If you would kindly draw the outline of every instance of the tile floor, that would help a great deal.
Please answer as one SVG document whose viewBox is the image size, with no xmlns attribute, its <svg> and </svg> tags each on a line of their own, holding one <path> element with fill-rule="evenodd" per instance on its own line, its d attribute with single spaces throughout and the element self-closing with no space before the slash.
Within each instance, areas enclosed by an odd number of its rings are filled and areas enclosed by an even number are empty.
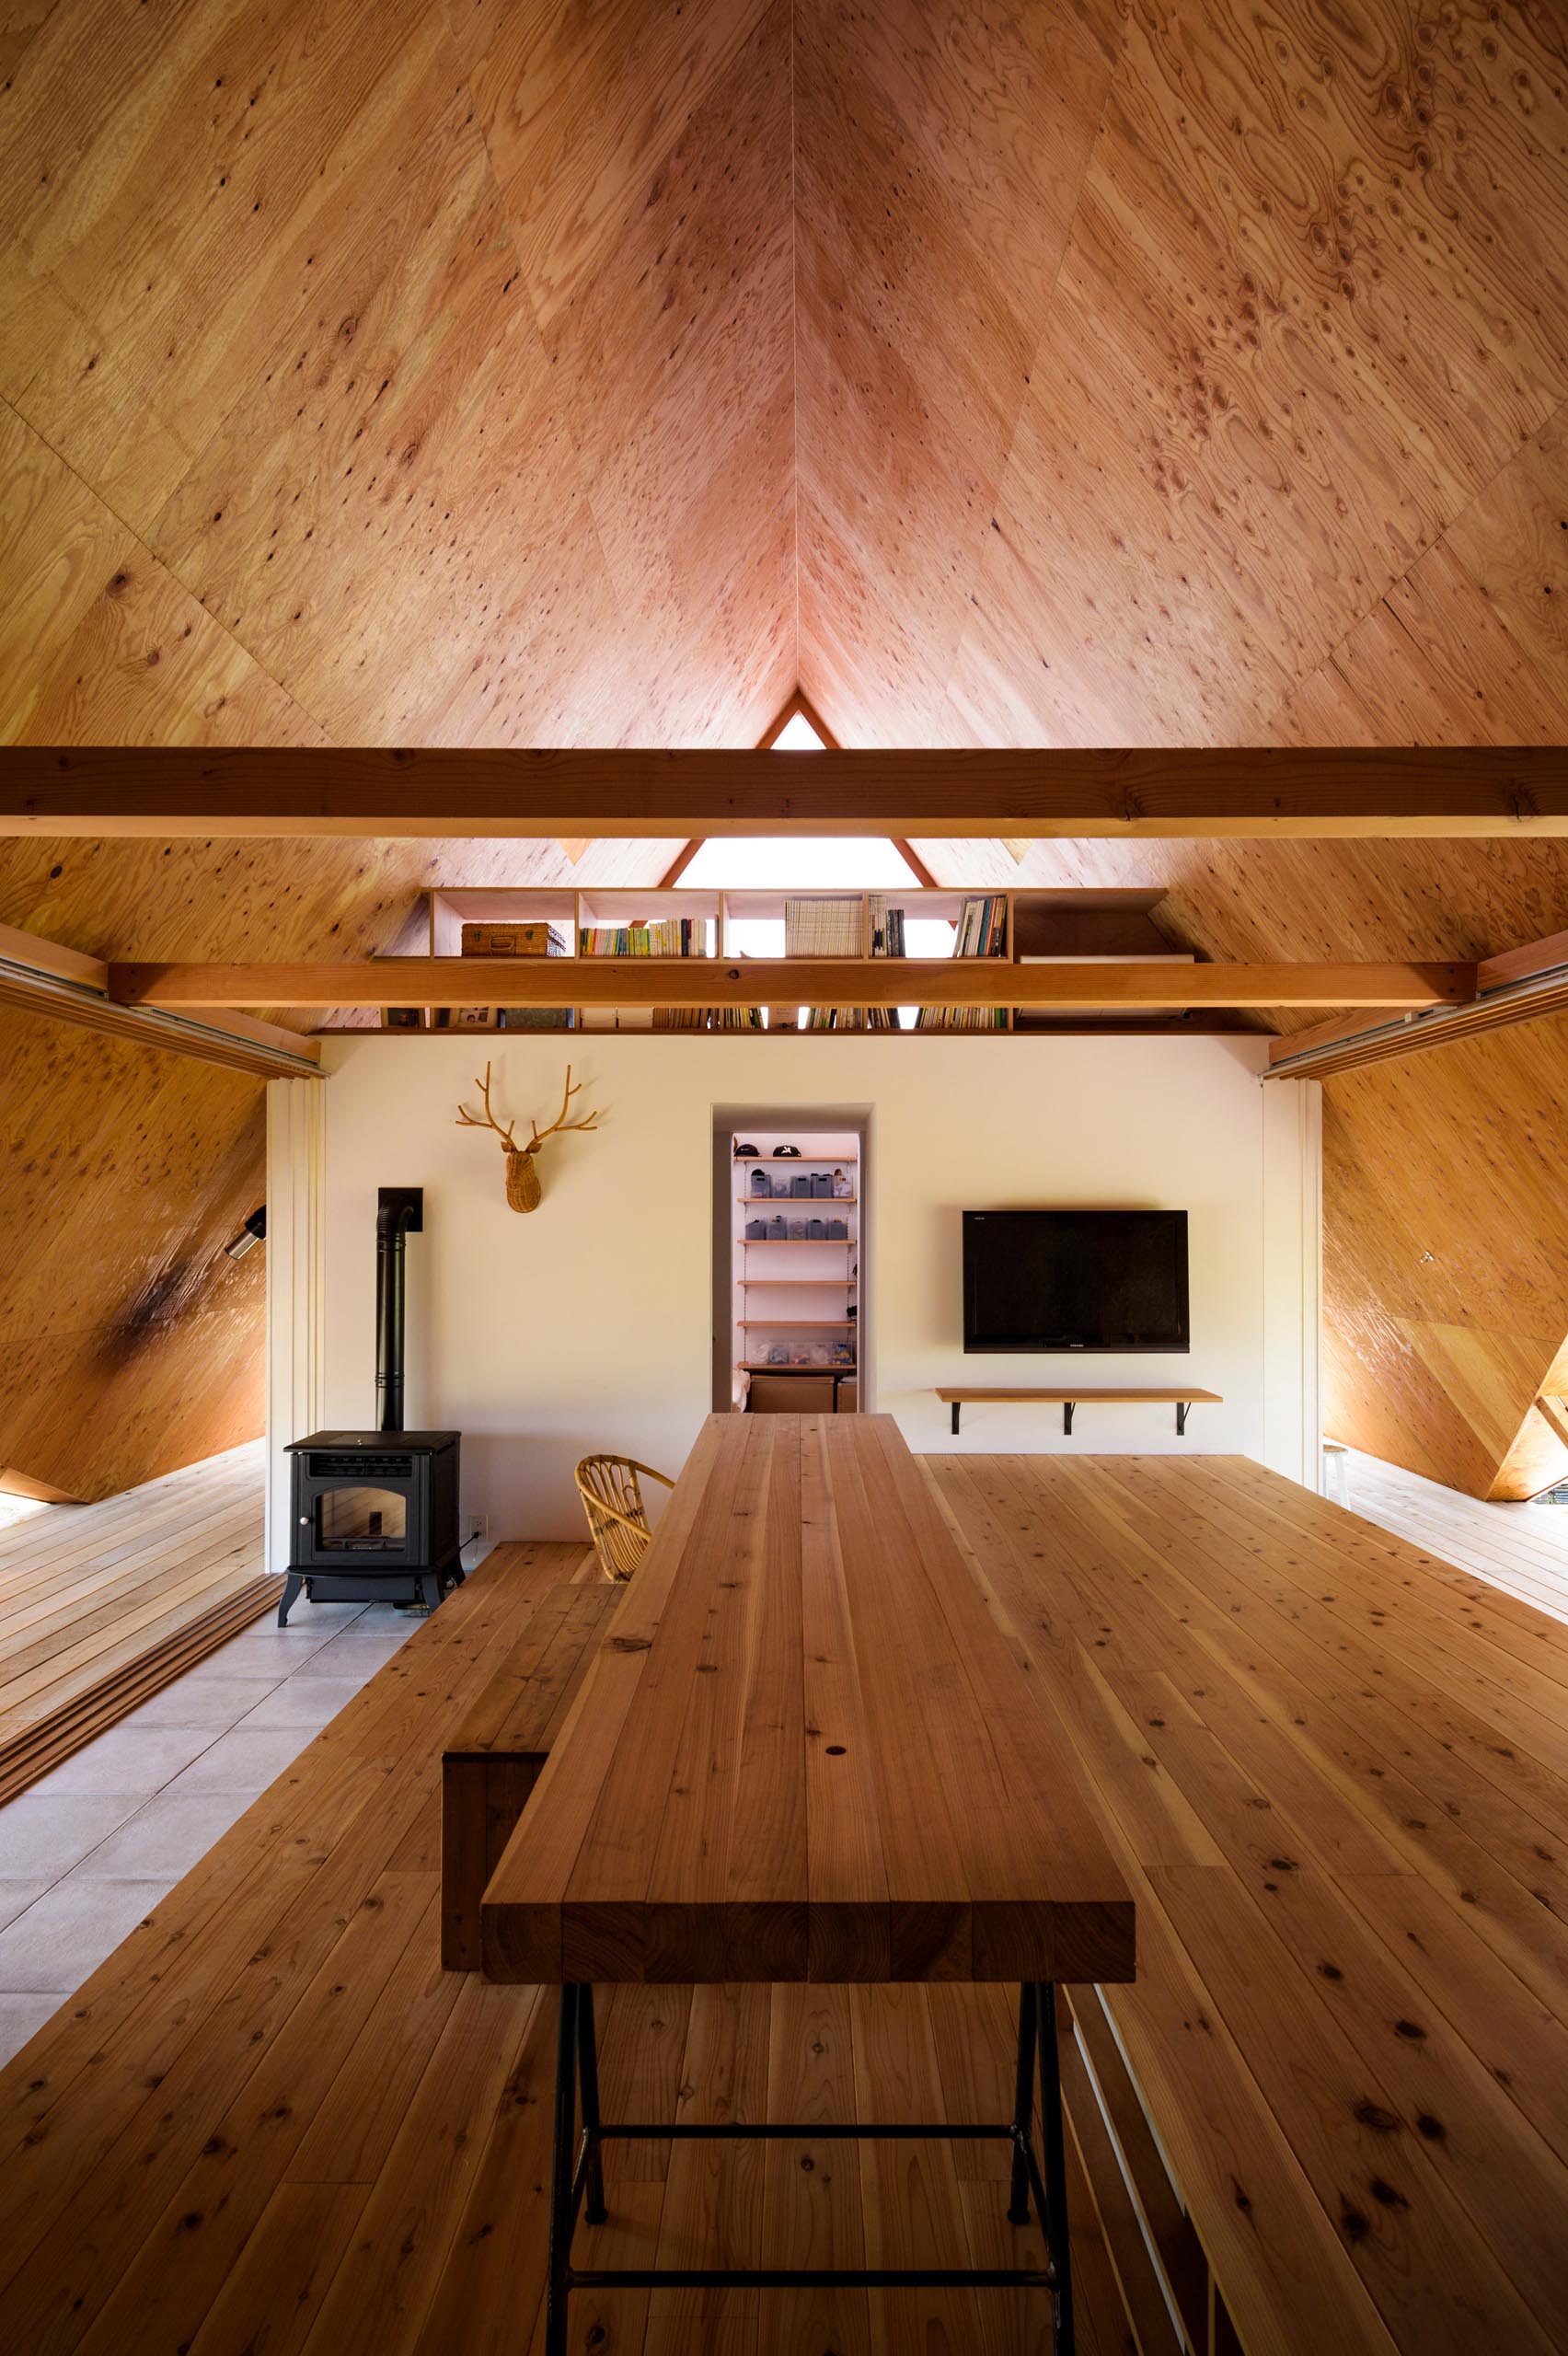
<svg viewBox="0 0 1568 2356">
<path fill-rule="evenodd" d="M 310 1605 L 301 1599 L 287 1631 L 259 1621 L 0 1809 L 0 2063 L 10 2058 L 400 1646 L 421 1622 L 389 1605 Z"/>
</svg>

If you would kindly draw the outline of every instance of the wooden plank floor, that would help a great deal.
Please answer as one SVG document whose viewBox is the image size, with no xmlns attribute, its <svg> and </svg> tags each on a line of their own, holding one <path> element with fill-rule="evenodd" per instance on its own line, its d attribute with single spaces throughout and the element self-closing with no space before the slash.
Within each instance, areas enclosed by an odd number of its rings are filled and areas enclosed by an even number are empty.
<svg viewBox="0 0 1568 2356">
<path fill-rule="evenodd" d="M 437 1942 L 439 1746 L 541 1592 L 594 1560 L 577 1548 L 499 1548 L 0 2076 L 0 2340 L 35 2356 L 64 2349 L 227 2356 L 243 2349 L 472 2356 L 539 2345 L 555 1995 L 440 1970 Z M 1008 2115 L 1012 2030 L 1005 1991 L 640 1988 L 616 1992 L 602 2007 L 605 2098 L 642 2116 L 849 2115 L 859 2103 L 897 2119 Z M 1006 2183 L 994 2151 L 915 2143 L 850 2152 L 805 2138 L 797 2146 L 632 2148 L 611 2155 L 613 2223 L 595 2238 L 607 2262 L 710 2263 L 767 2249 L 811 2262 L 860 2246 L 922 2264 L 938 2245 L 966 2264 L 1041 2252 L 1036 2235 L 1005 2225 Z M 882 2300 L 674 2293 L 574 2302 L 574 2350 L 686 2351 L 943 2350 L 1043 2356 L 1044 2301 L 955 2293 Z M 1088 2356 L 1123 2350 L 1118 2304 L 1086 2210 L 1082 2264 Z"/>
<path fill-rule="evenodd" d="M 262 1581 L 262 1446 L 256 1441 L 97 1505 L 53 1507 L 0 1531 L 0 1794 L 6 1797 L 157 1688 L 168 1668 L 183 1668 L 265 1609 L 271 1590 Z"/>
<path fill-rule="evenodd" d="M 927 1460 L 990 1597 L 1068 1725 L 1098 1786 L 1138 1904 L 1139 1981 L 1103 1996 L 1247 2349 L 1558 2351 L 1568 2345 L 1568 2269 L 1562 2258 L 1568 2164 L 1568 1632 L 1552 1618 L 1242 1460 L 971 1458 Z"/>
<path fill-rule="evenodd" d="M 995 1610 L 1072 1733 L 1139 1903 L 1140 1981 L 1106 1998 L 1247 2350 L 1534 2354 L 1568 2344 L 1561 2232 L 1568 2178 L 1562 1840 L 1568 1839 L 1568 1634 L 1511 1596 L 1491 1593 L 1239 1460 L 963 1458 L 928 1461 Z M 439 1971 L 436 1935 L 439 1746 L 536 1596 L 585 1563 L 574 1548 L 505 1548 L 425 1625 L 0 2077 L 0 2345 L 106 2356 L 538 2353 L 554 1997 Z M 1006 2109 L 1010 2031 L 1001 1991 L 621 1990 L 604 2007 L 604 2073 L 609 2108 L 672 2117 L 997 2114 Z M 1005 2226 L 996 2154 L 932 2143 L 851 2151 L 809 2140 L 766 2149 L 638 2148 L 617 2156 L 604 2262 L 767 2255 L 801 2263 L 861 2248 L 921 2263 L 943 2246 L 994 2263 L 1029 2240 Z M 574 2302 L 574 2350 L 665 2356 L 1044 2356 L 1042 2301 L 929 2297 L 656 2294 Z M 1080 2344 L 1090 2356 L 1127 2349 L 1112 2265 L 1078 2179 Z M 1109 2139 L 1080 2107 L 1086 2156 Z"/>
<path fill-rule="evenodd" d="M 1568 1621 L 1568 1507 L 1481 1501 L 1375 1458 L 1352 1451 L 1348 1459 L 1349 1508 L 1359 1516 L 1516 1595 L 1561 1620 Z"/>
</svg>

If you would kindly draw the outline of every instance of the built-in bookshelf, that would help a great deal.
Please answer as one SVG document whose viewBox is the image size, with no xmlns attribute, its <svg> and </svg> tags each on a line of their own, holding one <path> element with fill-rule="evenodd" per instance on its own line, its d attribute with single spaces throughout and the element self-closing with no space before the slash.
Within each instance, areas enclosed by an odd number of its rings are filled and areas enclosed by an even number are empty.
<svg viewBox="0 0 1568 2356">
<path fill-rule="evenodd" d="M 561 1004 L 555 1008 L 400 1010 L 383 1017 L 386 1029 L 572 1031 L 600 1033 L 747 1031 L 755 1034 L 873 1031 L 904 1035 L 960 1031 L 1007 1034 L 1053 1027 L 1056 1019 L 1009 1003 L 1008 969 L 1036 962 L 1104 958 L 1191 962 L 1162 939 L 1149 913 L 1161 896 L 1158 890 L 1021 889 L 991 892 L 932 888 L 873 893 L 691 890 L 674 888 L 453 887 L 429 892 L 425 948 L 432 958 L 461 957 L 466 926 L 545 928 L 561 971 Z M 859 1005 L 805 1007 L 790 1004 L 689 1008 L 584 1006 L 572 1002 L 571 968 L 582 958 L 673 959 L 824 958 L 869 963 L 905 955 L 996 965 L 996 1003 L 904 1009 Z M 1079 1020 L 1092 1025 L 1096 1011 L 1079 1011 Z"/>
<path fill-rule="evenodd" d="M 761 1148 L 756 1156 L 736 1158 L 731 1209 L 733 1366 L 738 1405 L 753 1375 L 831 1378 L 836 1412 L 842 1403 L 844 1382 L 856 1383 L 861 1349 L 859 1303 L 859 1158 L 857 1139 L 849 1135 L 815 1128 L 786 1135 L 747 1133 Z M 808 1384 L 800 1392 L 820 1405 L 816 1392 Z"/>
</svg>

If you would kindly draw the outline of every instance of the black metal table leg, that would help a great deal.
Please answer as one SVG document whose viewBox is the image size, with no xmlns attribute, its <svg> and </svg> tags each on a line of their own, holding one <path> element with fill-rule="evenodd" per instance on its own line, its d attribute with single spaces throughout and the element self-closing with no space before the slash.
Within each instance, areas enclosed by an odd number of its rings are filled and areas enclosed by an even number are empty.
<svg viewBox="0 0 1568 2356">
<path fill-rule="evenodd" d="M 1046 2202 L 1044 2223 L 1055 2282 L 1053 2290 L 1055 2356 L 1074 2356 L 1074 2329 L 1065 2153 L 1055 1986 L 1047 1982 L 1038 1988 L 1037 2021 L 1040 2063 L 1042 2119 Z"/>
<path fill-rule="evenodd" d="M 600 2135 L 602 2123 L 600 2112 L 593 1988 L 584 1982 L 579 1990 L 579 2062 L 584 2142 L 585 2181 L 585 2218 L 591 2225 L 600 2224 L 606 2221 Z"/>
<path fill-rule="evenodd" d="M 1073 2356 L 1074 2343 L 1063 2131 L 1054 1988 L 1042 1982 L 1020 1986 L 1014 2116 L 1009 2122 L 839 2122 L 690 2125 L 664 2120 L 605 2124 L 601 2117 L 593 1992 L 584 1983 L 561 1987 L 558 2040 L 544 2356 L 568 2356 L 568 2305 L 572 2290 L 865 2287 L 877 2290 L 966 2285 L 975 2288 L 1049 2290 L 1053 2297 L 1053 2356 Z M 601 2147 L 605 2141 L 791 2141 L 803 2134 L 827 2141 L 1001 2140 L 1012 2150 L 1009 2221 L 1027 2225 L 1032 2200 L 1047 2242 L 1046 2264 L 988 2269 L 950 2265 L 928 2268 L 573 2268 L 572 2245 L 580 2211 L 595 2225 L 606 2220 Z M 1044 2166 L 1043 2172 L 1032 2142 L 1036 2068 L 1038 2072 Z M 580 2088 L 583 2131 L 578 2140 Z"/>
<path fill-rule="evenodd" d="M 1063 1426 L 1064 1436 L 1071 1436 L 1073 1431 L 1073 1423 L 1076 1402 L 1068 1401 L 1063 1403 Z"/>
<path fill-rule="evenodd" d="M 1015 2140 L 1008 2221 L 1016 2226 L 1025 2226 L 1030 2222 L 1028 2151 L 1032 2134 L 1036 2032 L 1036 1988 L 1026 1981 L 1020 1987 L 1013 2131 Z"/>
<path fill-rule="evenodd" d="M 961 1423 L 961 1403 L 953 1402 L 951 1407 L 951 1435 L 955 1437 L 960 1436 Z"/>
<path fill-rule="evenodd" d="M 1190 1403 L 1179 1401 L 1176 1405 L 1176 1431 L 1178 1436 L 1184 1436 Z"/>
<path fill-rule="evenodd" d="M 579 2035 L 579 1988 L 568 1982 L 560 1990 L 548 2250 L 545 2356 L 568 2356 L 567 2315 L 571 2271 L 571 2253 L 575 2213 L 573 2144 L 576 2122 Z"/>
</svg>

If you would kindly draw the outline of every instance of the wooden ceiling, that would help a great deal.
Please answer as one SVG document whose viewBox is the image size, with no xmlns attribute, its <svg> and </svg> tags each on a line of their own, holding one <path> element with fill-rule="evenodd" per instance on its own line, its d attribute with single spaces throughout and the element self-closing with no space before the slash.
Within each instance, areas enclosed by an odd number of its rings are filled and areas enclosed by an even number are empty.
<svg viewBox="0 0 1568 2356">
<path fill-rule="evenodd" d="M 338 0 L 328 6 L 63 0 L 8 16 L 8 77 L 1 93 L 0 471 L 13 524 L 0 622 L 0 732 L 34 742 L 752 743 L 795 679 L 789 8 L 742 0 L 583 9 Z"/>
<path fill-rule="evenodd" d="M 1364 0 L 1353 10 L 1073 0 L 942 11 L 905 0 L 619 0 L 592 9 L 526 0 L 56 1 L 8 12 L 0 59 L 0 475 L 9 520 L 0 618 L 0 736 L 34 743 L 751 744 L 798 679 L 842 743 L 1119 744 L 1532 740 L 1568 729 L 1568 24 L 1555 0 Z"/>
<path fill-rule="evenodd" d="M 0 27 L 0 743 L 177 745 L 749 745 L 799 686 L 846 746 L 1470 744 L 1568 740 L 1568 24 L 1558 0 L 1285 0 L 1263 16 L 1224 0 L 1045 0 L 944 11 L 903 0 L 27 0 Z M 1568 1024 L 1545 1024 L 1329 1084 L 1329 1258 L 1336 1421 L 1444 1478 L 1486 1487 L 1568 1301 L 1550 1204 L 1568 1095 Z M 168 1058 L 175 1096 L 136 1062 L 16 1017 L 6 1074 L 15 1138 L 57 1137 L 60 1105 L 76 1103 L 96 1177 L 40 1161 L 6 1210 L 38 1258 L 0 1343 L 33 1347 L 59 1281 L 81 1349 L 32 1367 L 42 1403 L 0 1452 L 95 1494 L 239 1434 L 238 1392 L 207 1432 L 172 1412 L 204 1362 L 147 1291 L 166 1267 L 205 1267 L 259 1175 L 256 1084 Z M 1544 842 L 1251 844 L 1185 843 L 921 846 L 936 878 L 1163 884 L 1175 936 L 1219 958 L 1476 956 L 1568 926 L 1565 849 Z M 363 954 L 396 944 L 421 884 L 564 878 L 559 845 L 234 840 L 0 843 L 0 919 L 110 957 Z M 652 881 L 674 846 L 595 844 L 574 871 L 586 881 Z M 85 1230 L 52 1218 L 59 1188 L 107 1207 Z M 1521 1217 L 1540 1228 L 1533 1259 L 1498 1238 Z M 135 1206 L 133 1242 L 114 1250 L 111 1203 Z M 100 1400 L 90 1459 L 71 1410 Z"/>
</svg>

